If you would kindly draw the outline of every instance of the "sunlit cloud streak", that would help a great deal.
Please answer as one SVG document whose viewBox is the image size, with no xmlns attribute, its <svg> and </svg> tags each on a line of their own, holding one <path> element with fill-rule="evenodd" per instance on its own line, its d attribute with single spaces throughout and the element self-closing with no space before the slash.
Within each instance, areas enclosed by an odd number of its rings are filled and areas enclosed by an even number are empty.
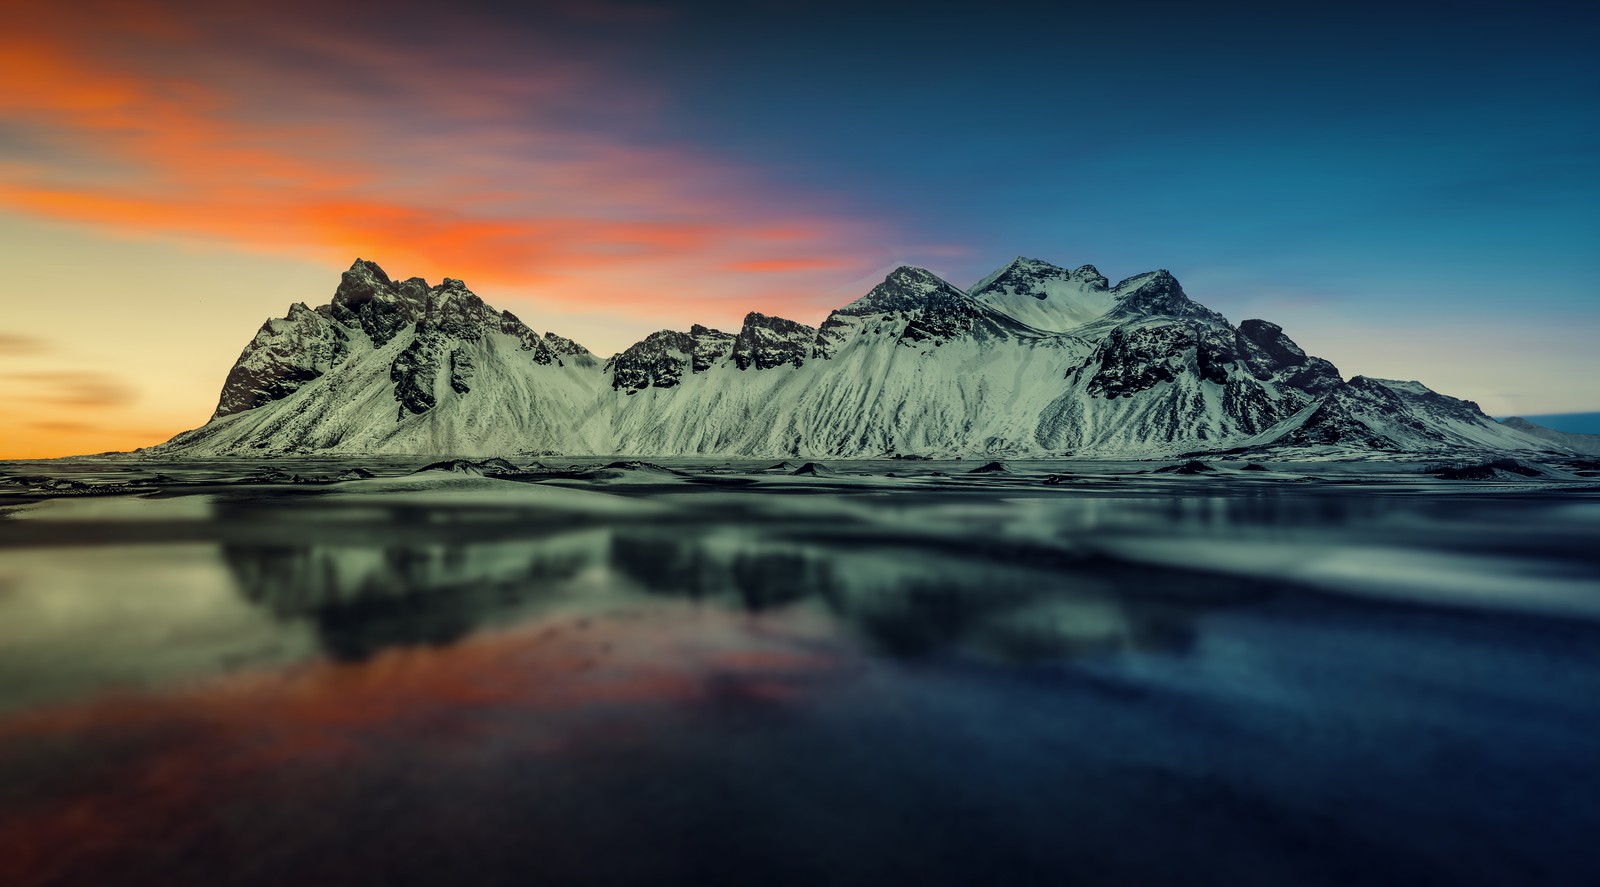
<svg viewBox="0 0 1600 887">
<path fill-rule="evenodd" d="M 0 332 L 0 357 L 13 356 L 30 356 L 44 353 L 49 350 L 49 344 L 43 339 L 32 336 Z"/>
<path fill-rule="evenodd" d="M 22 389 L 22 393 L 15 395 L 17 399 L 57 405 L 93 407 L 120 406 L 136 400 L 139 392 L 106 374 L 88 371 L 11 372 L 3 376 L 13 389 Z"/>
<path fill-rule="evenodd" d="M 0 206 L 41 218 L 80 223 L 130 236 L 184 238 L 340 264 L 362 254 L 411 275 L 466 277 L 471 285 L 513 289 L 571 310 L 603 300 L 610 309 L 664 308 L 677 316 L 736 300 L 772 310 L 806 303 L 817 292 L 883 264 L 876 227 L 839 202 L 766 188 L 758 174 L 700 148 L 651 136 L 662 102 L 647 86 L 608 74 L 607 66 L 625 40 L 601 47 L 584 42 L 581 25 L 602 12 L 551 9 L 546 27 L 513 26 L 470 15 L 430 21 L 427 35 L 411 31 L 404 10 L 162 8 L 138 2 L 61 7 L 25 3 L 0 41 L 0 112 L 21 135 L 14 150 L 0 152 Z M 617 6 L 614 28 L 644 27 L 665 11 Z"/>
</svg>

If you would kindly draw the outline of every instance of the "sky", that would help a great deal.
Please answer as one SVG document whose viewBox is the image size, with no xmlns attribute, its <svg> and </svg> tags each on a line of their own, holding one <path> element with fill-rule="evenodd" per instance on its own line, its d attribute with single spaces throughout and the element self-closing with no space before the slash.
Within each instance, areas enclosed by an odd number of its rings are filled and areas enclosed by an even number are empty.
<svg viewBox="0 0 1600 887">
<path fill-rule="evenodd" d="M 1600 20 L 1579 3 L 1430 4 L 1366 3 L 873 4 L 768 2 L 276 3 L 9 0 L 0 50 L 0 459 L 52 456 L 147 446 L 207 420 L 226 372 L 262 321 L 298 302 L 325 303 L 354 257 L 376 260 L 394 277 L 461 278 L 489 303 L 609 355 L 654 330 L 704 323 L 733 330 L 750 309 L 815 324 L 901 264 L 919 265 L 965 287 L 1017 255 L 1098 268 L 1112 279 L 1170 268 L 1191 296 L 1236 321 L 1264 316 L 1346 373 L 1419 380 L 1501 416 L 1600 411 L 1600 220 Z"/>
</svg>

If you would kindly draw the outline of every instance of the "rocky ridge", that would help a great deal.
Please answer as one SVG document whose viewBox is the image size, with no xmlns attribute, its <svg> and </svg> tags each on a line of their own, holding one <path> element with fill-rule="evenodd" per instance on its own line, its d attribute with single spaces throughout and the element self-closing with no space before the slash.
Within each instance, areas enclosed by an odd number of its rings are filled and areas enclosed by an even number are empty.
<svg viewBox="0 0 1600 887">
<path fill-rule="evenodd" d="M 343 275 L 329 303 L 314 309 L 300 302 L 259 330 L 228 375 L 211 422 L 157 448 L 170 454 L 397 453 L 476 455 L 532 451 L 682 455 L 869 457 L 927 453 L 1023 457 L 1061 454 L 1132 456 L 1234 450 L 1340 453 L 1573 450 L 1561 440 L 1492 421 L 1475 404 L 1436 393 L 1419 383 L 1343 376 L 1330 362 L 1307 354 L 1276 324 L 1254 318 L 1235 325 L 1189 297 L 1174 276 L 1162 269 L 1112 283 L 1090 264 L 1071 269 L 1020 257 L 965 291 L 924 269 L 899 267 L 862 297 L 830 313 L 819 327 L 752 311 L 735 334 L 696 324 L 685 331 L 661 330 L 603 362 L 566 337 L 534 331 L 511 312 L 495 310 L 455 278 L 431 286 L 417 277 L 395 283 L 373 262 L 358 260 Z"/>
</svg>

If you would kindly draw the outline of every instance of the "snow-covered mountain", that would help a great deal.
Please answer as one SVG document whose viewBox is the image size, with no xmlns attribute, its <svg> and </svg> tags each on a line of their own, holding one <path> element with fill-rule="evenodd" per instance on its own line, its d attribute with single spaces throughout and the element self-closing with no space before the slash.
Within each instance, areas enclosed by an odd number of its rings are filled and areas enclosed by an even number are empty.
<svg viewBox="0 0 1600 887">
<path fill-rule="evenodd" d="M 1417 383 L 1355 377 L 1346 381 L 1329 361 L 1307 355 L 1276 324 L 1248 319 L 1237 326 L 1191 299 L 1166 270 L 1111 283 L 1091 265 L 1070 269 L 1019 257 L 965 292 L 923 269 L 901 267 L 859 299 L 832 312 L 819 327 L 751 312 L 735 334 L 702 326 L 654 333 L 604 362 L 567 338 L 535 332 L 509 312 L 495 311 L 457 280 L 394 282 L 372 262 L 356 260 L 326 306 L 299 305 L 261 327 L 228 376 L 212 421 L 154 449 L 162 454 L 191 456 L 308 453 L 492 454 L 530 452 L 599 454 L 872 457 L 894 454 L 1033 456 L 1058 455 L 1133 456 L 1236 449 L 1305 453 L 1569 450 L 1559 442 L 1492 421 L 1473 403 L 1443 396 Z"/>
</svg>

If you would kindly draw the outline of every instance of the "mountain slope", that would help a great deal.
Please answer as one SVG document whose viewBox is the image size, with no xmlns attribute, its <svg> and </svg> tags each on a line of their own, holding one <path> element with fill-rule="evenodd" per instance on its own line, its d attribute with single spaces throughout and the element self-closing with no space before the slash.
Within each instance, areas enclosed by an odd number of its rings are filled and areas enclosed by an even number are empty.
<svg viewBox="0 0 1600 887">
<path fill-rule="evenodd" d="M 458 280 L 393 282 L 377 265 L 357 259 L 326 306 L 297 305 L 259 330 L 228 375 L 212 421 L 155 449 L 167 454 L 390 453 L 480 455 L 536 451 L 600 454 L 867 457 L 898 453 L 1014 456 L 1060 455 L 1136 456 L 1237 448 L 1345 455 L 1367 451 L 1544 450 L 1559 443 L 1489 420 L 1474 404 L 1440 395 L 1417 383 L 1342 377 L 1332 363 L 1306 354 L 1276 324 L 1250 319 L 1237 326 L 1189 298 L 1172 274 L 1158 270 L 1112 284 L 1090 265 L 1072 270 L 1020 257 L 965 292 L 921 268 L 899 267 L 861 298 L 832 312 L 819 327 L 751 312 L 735 334 L 702 326 L 656 332 L 604 362 L 563 336 L 536 333 L 511 313 L 493 310 Z"/>
<path fill-rule="evenodd" d="M 1565 432 L 1543 426 L 1521 417 L 1510 417 L 1500 422 L 1505 426 L 1520 432 L 1548 442 L 1552 445 L 1586 455 L 1600 455 L 1600 435 Z"/>
<path fill-rule="evenodd" d="M 489 453 L 522 450 L 529 439 L 558 440 L 565 446 L 590 450 L 597 445 L 584 441 L 576 426 L 591 404 L 601 362 L 580 346 L 555 334 L 538 335 L 509 312 L 494 312 L 458 280 L 449 279 L 431 288 L 418 278 L 395 285 L 375 264 L 359 260 L 345 274 L 329 305 L 311 311 L 298 304 L 283 321 L 270 321 L 244 351 L 226 383 L 216 416 L 204 427 L 177 436 L 158 450 L 175 454 L 386 453 Z M 303 354 L 295 353 L 297 343 L 306 343 Z"/>
</svg>

